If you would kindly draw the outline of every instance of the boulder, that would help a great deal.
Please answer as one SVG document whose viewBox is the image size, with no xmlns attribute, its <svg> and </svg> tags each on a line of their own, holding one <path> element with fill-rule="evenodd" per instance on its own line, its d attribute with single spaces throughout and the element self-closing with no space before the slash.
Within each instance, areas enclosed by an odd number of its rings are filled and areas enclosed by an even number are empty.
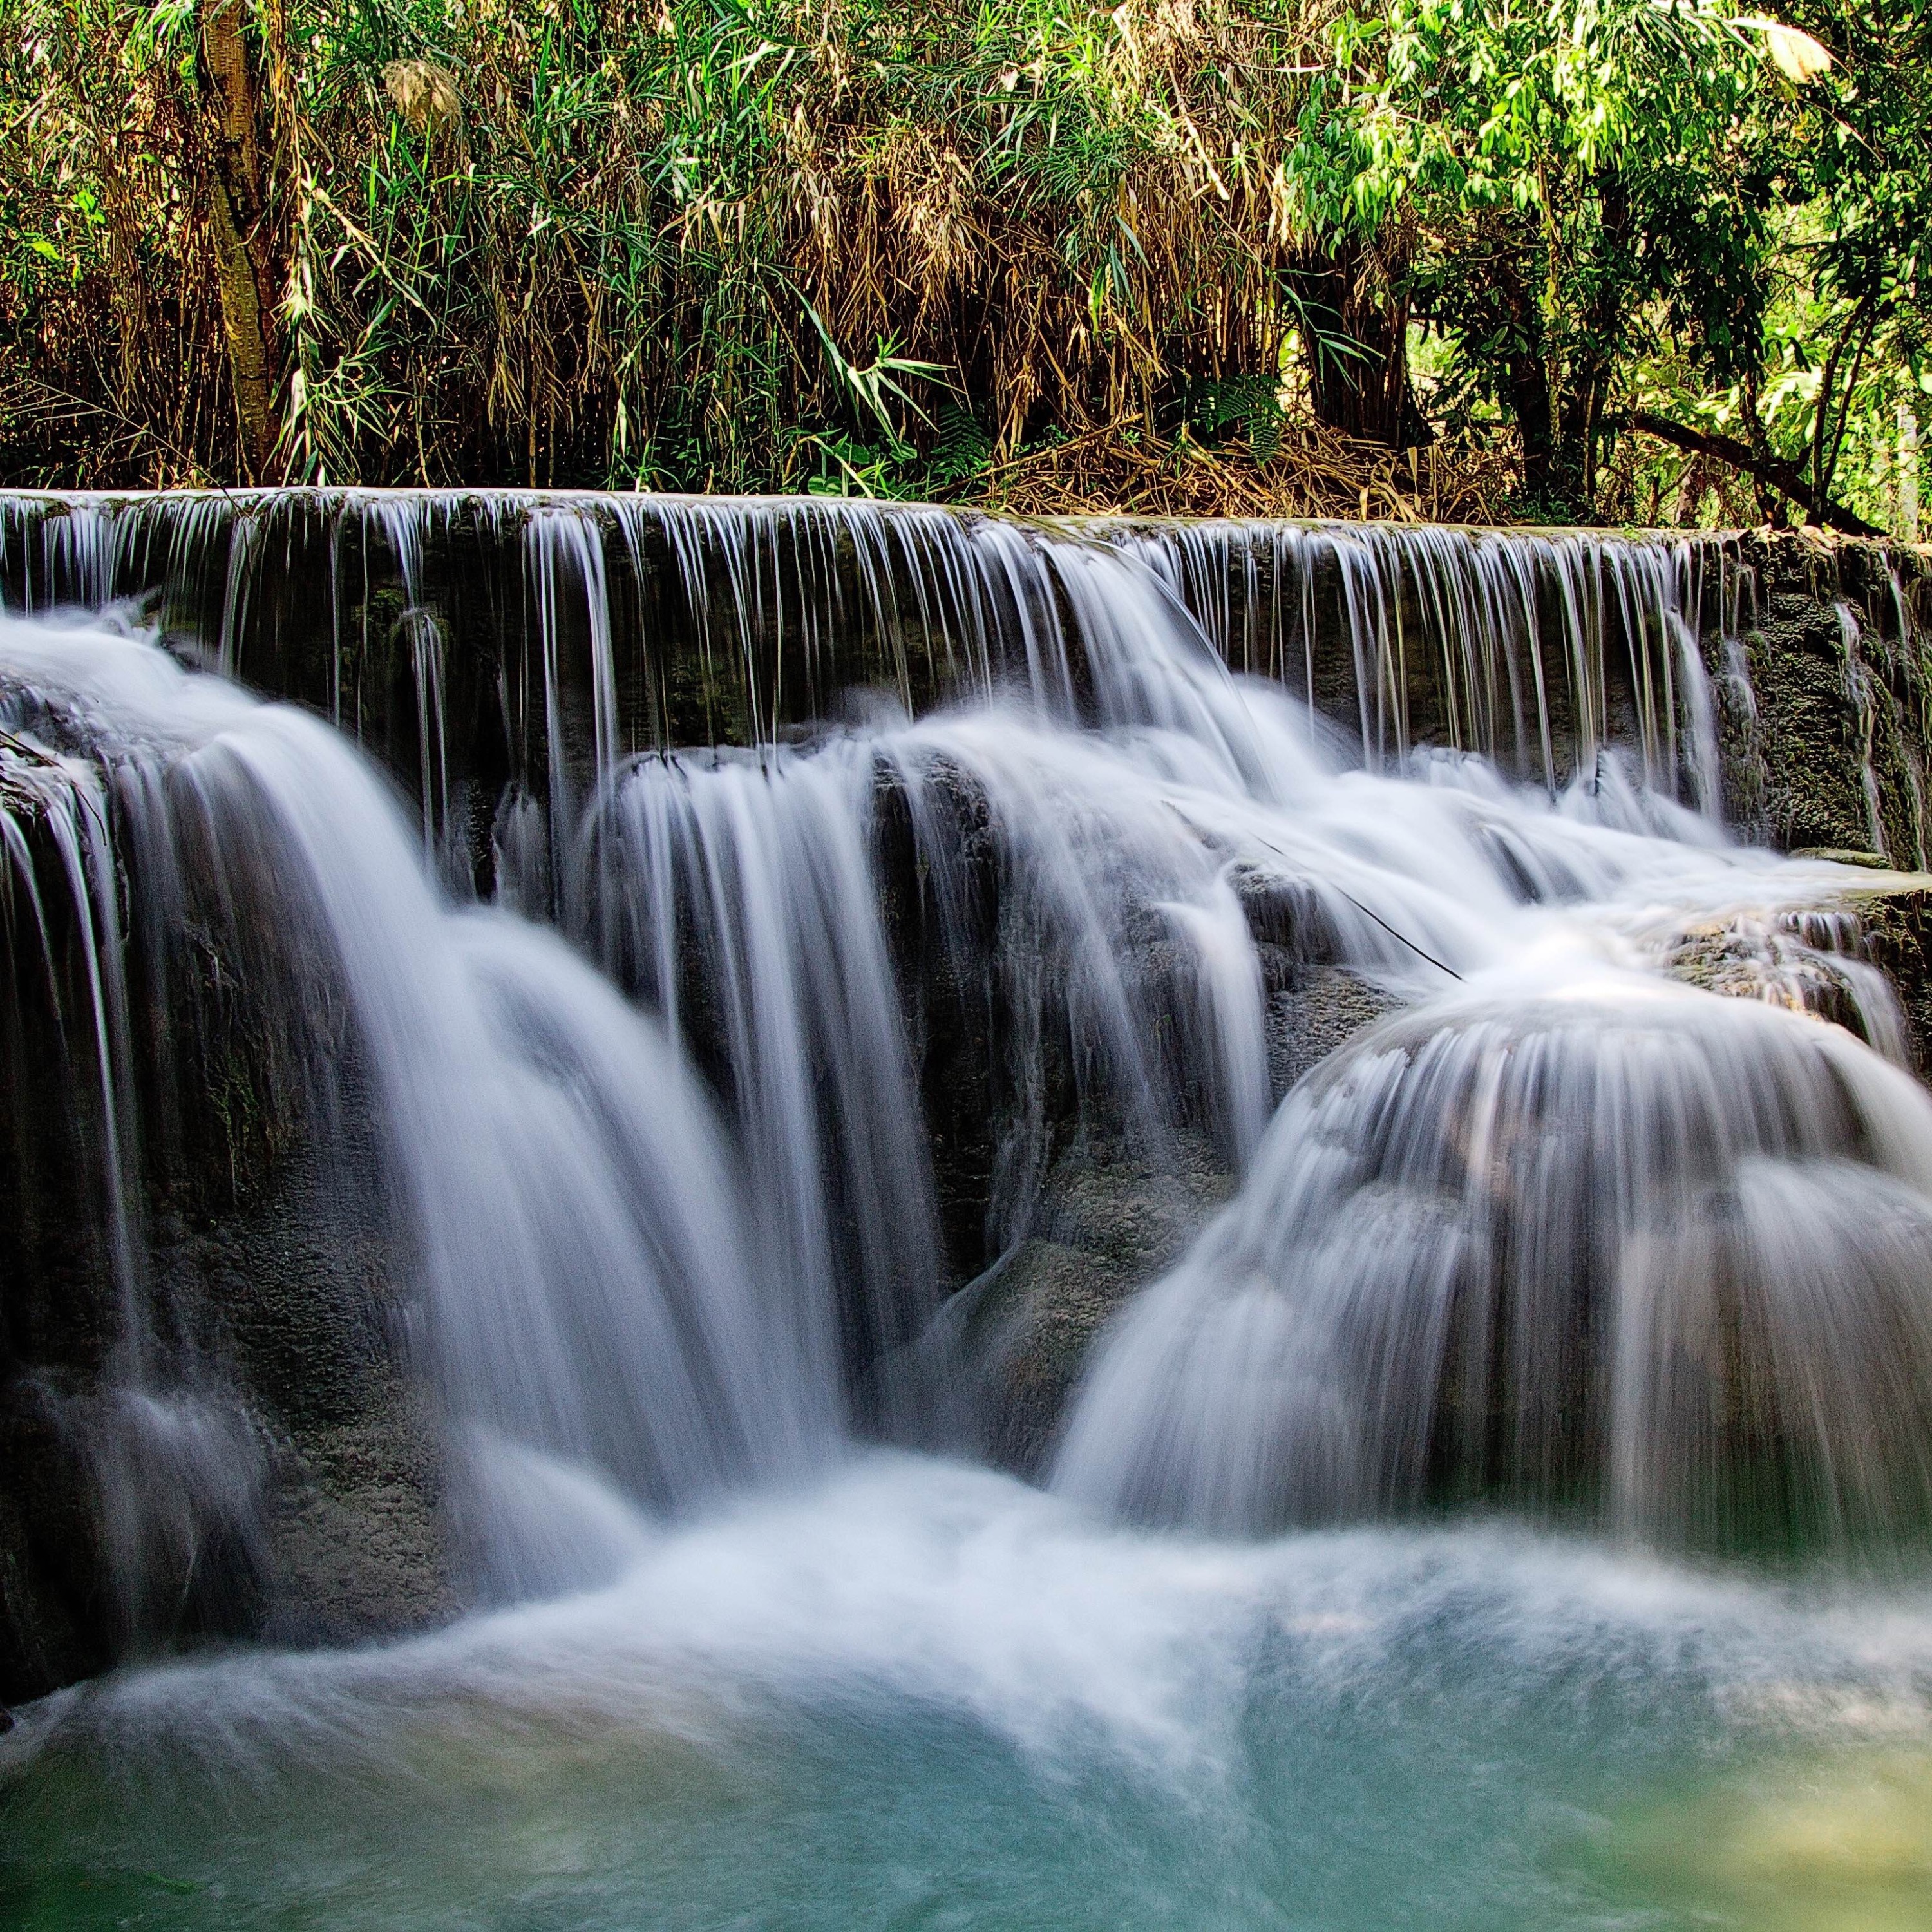
<svg viewBox="0 0 1932 1932">
<path fill-rule="evenodd" d="M 1049 1460 L 1067 1405 L 1096 1340 L 1123 1303 L 1169 1266 L 1210 1215 L 1233 1196 L 1238 1180 L 1203 1136 L 1183 1134 L 1157 1156 L 1078 1140 L 1053 1164 L 1032 1233 L 962 1292 L 959 1315 L 968 1358 L 975 1370 L 978 1442 L 997 1462 L 1024 1475 L 1039 1474 Z M 1395 994 L 1356 972 L 1338 966 L 1293 965 L 1274 974 L 1267 1031 L 1271 1079 L 1276 1100 L 1323 1058 L 1404 1003 Z"/>
<path fill-rule="evenodd" d="M 1025 1476 L 1039 1474 L 1048 1460 L 1065 1408 L 1094 1342 L 1121 1303 L 1168 1265 L 1208 1216 L 1232 1195 L 1235 1182 L 1203 1141 L 1187 1136 L 1159 1162 L 1114 1148 L 1073 1147 L 1054 1164 L 1034 1232 L 961 1293 L 964 1346 L 976 1375 L 978 1445 L 997 1462 Z"/>
</svg>

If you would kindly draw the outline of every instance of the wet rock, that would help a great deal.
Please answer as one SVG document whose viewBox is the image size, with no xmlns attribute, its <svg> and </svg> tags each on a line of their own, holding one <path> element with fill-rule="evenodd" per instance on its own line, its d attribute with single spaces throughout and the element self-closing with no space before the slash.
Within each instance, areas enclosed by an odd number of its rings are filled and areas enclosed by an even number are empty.
<svg viewBox="0 0 1932 1932">
<path fill-rule="evenodd" d="M 38 1390 L 16 1384 L 0 1404 L 0 1704 L 22 1702 L 106 1667 L 112 1654 L 109 1630 L 99 1611 L 95 1520 L 88 1501 L 84 1471 L 57 1434 Z"/>
<path fill-rule="evenodd" d="M 1696 926 L 1682 935 L 1666 956 L 1666 968 L 1672 976 L 1722 996 L 1765 1000 L 1842 1024 L 1876 1045 L 1875 1027 L 1859 1010 L 1858 992 L 1847 974 L 1846 958 L 1808 943 L 1802 932 L 1807 914 L 1789 912 L 1768 916 L 1744 916 Z M 1847 930 L 1846 939 L 1855 945 L 1856 932 Z"/>
<path fill-rule="evenodd" d="M 160 1390 L 158 1399 L 177 1415 L 217 1402 L 228 1435 L 259 1461 L 259 1473 L 172 1466 L 145 1484 L 115 1480 L 122 1498 L 151 1489 L 162 1514 L 131 1580 L 126 1550 L 114 1544 L 101 1490 L 101 1454 L 111 1447 L 100 1420 L 116 1400 L 116 1384 L 72 1372 L 16 1377 L 0 1395 L 0 1701 L 20 1701 L 101 1670 L 126 1653 L 240 1637 L 293 1644 L 351 1642 L 421 1629 L 448 1618 L 460 1607 L 443 1498 L 441 1436 L 393 1339 L 399 1324 L 365 1278 L 368 1256 L 352 1239 L 332 1248 L 322 1222 L 298 1241 L 277 1226 L 279 1211 L 160 1250 L 154 1262 L 171 1316 L 200 1343 L 191 1355 L 169 1349 L 173 1372 L 191 1368 L 195 1380 Z"/>
<path fill-rule="evenodd" d="M 1932 874 L 1899 872 L 1844 888 L 1840 902 L 1857 921 L 1864 956 L 1886 975 L 1900 1009 L 1911 1064 L 1922 1078 L 1932 1077 Z"/>
<path fill-rule="evenodd" d="M 1069 1400 L 1103 1329 L 1128 1298 L 1170 1266 L 1208 1217 L 1234 1193 L 1236 1179 L 1204 1138 L 1186 1135 L 1162 1161 L 1076 1143 L 1052 1168 L 1034 1233 L 963 1293 L 970 1304 L 964 1320 L 968 1352 L 978 1368 L 980 1443 L 994 1460 L 1022 1474 L 1038 1475 L 1050 1457 Z M 1392 992 L 1346 968 L 1288 964 L 1274 974 L 1267 1028 L 1270 1076 L 1277 1098 L 1329 1054 L 1405 1003 Z"/>
<path fill-rule="evenodd" d="M 981 1444 L 995 1461 L 1023 1474 L 1038 1474 L 1048 1458 L 1065 1407 L 1094 1342 L 1121 1303 L 1172 1262 L 1206 1218 L 1233 1193 L 1234 1180 L 1204 1142 L 1188 1138 L 1160 1165 L 1117 1150 L 1076 1148 L 1060 1157 L 1051 1174 L 1036 1230 L 963 1294 L 972 1299 L 965 1342 L 979 1371 Z"/>
<path fill-rule="evenodd" d="M 1228 877 L 1256 944 L 1278 950 L 1295 964 L 1332 962 L 1336 955 L 1336 938 L 1315 883 L 1287 871 L 1246 863 L 1233 868 Z"/>
<path fill-rule="evenodd" d="M 330 1070 L 335 1112 L 325 1124 L 291 1051 L 232 957 L 196 935 L 185 971 L 165 987 L 136 976 L 133 1078 L 140 1128 L 125 1166 L 133 1265 L 124 1287 L 104 1234 L 100 1083 L 71 1053 L 28 949 L 16 950 L 0 1064 L 0 1124 L 14 1158 L 0 1162 L 0 1704 L 24 1701 L 134 1655 L 236 1637 L 330 1642 L 421 1628 L 454 1610 L 436 1429 L 408 1394 L 409 1268 L 383 1194 L 353 1072 L 322 1035 L 303 1043 Z M 64 974 L 66 932 L 56 925 L 51 952 Z M 61 1005 L 85 1012 L 81 993 L 61 985 Z"/>
<path fill-rule="evenodd" d="M 1730 565 L 1738 596 L 1735 623 L 1706 611 L 1707 664 L 1718 688 L 1726 816 L 1754 838 L 1784 849 L 1857 864 L 1926 864 L 1932 832 L 1925 726 L 1929 700 L 1923 642 L 1932 614 L 1932 584 L 1924 554 L 1900 547 L 1791 532 L 1754 532 L 1736 539 Z"/>
<path fill-rule="evenodd" d="M 1886 872 L 1820 890 L 1814 904 L 1742 914 L 1694 926 L 1679 935 L 1665 956 L 1664 970 L 1693 985 L 1726 996 L 1767 1000 L 1845 1026 L 1880 1052 L 1925 1077 L 1932 1072 L 1932 874 Z"/>
<path fill-rule="evenodd" d="M 434 1420 L 418 1392 L 399 1378 L 389 1382 L 382 1400 L 352 1420 L 304 1432 L 285 1460 L 269 1516 L 270 1604 L 260 1634 L 274 1642 L 347 1644 L 433 1627 L 452 1618 L 463 1606 L 452 1576 L 450 1538 L 440 1509 L 443 1491 L 442 1449 Z"/>
<path fill-rule="evenodd" d="M 1891 871 L 1891 862 L 1880 853 L 1846 848 L 1802 848 L 1794 849 L 1790 856 L 1797 859 L 1816 860 L 1853 866 L 1869 869 Z"/>
<path fill-rule="evenodd" d="M 1271 1084 L 1277 1100 L 1317 1064 L 1366 1028 L 1403 1006 L 1405 1000 L 1383 986 L 1349 968 L 1331 965 L 1299 968 L 1270 998 L 1266 1024 Z"/>
</svg>

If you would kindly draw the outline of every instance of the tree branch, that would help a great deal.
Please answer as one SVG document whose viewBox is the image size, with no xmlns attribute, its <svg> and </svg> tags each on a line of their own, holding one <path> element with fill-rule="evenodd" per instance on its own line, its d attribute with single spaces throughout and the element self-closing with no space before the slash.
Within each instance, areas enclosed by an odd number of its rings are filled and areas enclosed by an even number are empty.
<svg viewBox="0 0 1932 1932">
<path fill-rule="evenodd" d="M 1846 535 L 1881 538 L 1886 533 L 1822 494 L 1814 511 L 1812 489 L 1800 471 L 1788 463 L 1754 452 L 1744 443 L 1728 436 L 1694 429 L 1648 412 L 1636 411 L 1626 418 L 1629 427 L 1689 453 L 1712 457 L 1777 490 L 1814 520 Z"/>
<path fill-rule="evenodd" d="M 1868 316 L 1860 338 L 1847 380 L 1840 398 L 1835 422 L 1822 470 L 1819 472 L 1822 490 L 1828 493 L 1842 452 L 1850 412 L 1861 377 L 1876 319 L 1874 315 Z"/>
</svg>

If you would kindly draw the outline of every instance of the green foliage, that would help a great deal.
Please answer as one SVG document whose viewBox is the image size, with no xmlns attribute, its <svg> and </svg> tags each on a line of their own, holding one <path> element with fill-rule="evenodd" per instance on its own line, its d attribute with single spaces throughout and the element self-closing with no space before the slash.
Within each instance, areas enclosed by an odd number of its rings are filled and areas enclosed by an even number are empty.
<svg viewBox="0 0 1932 1932">
<path fill-rule="evenodd" d="M 1448 380 L 1462 406 L 1484 403 L 1513 418 L 1523 439 L 1528 488 L 1581 508 L 1592 494 L 1594 459 L 1630 364 L 1666 332 L 1720 380 L 1754 355 L 1760 332 L 1767 166 L 1788 117 L 1755 50 L 1708 4 L 1658 4 L 1654 0 L 1566 0 L 1521 9 L 1456 0 L 1395 0 L 1376 16 L 1346 15 L 1334 33 L 1338 64 L 1353 81 L 1354 149 L 1325 213 L 1369 233 L 1403 226 L 1414 236 L 1408 266 L 1415 312 L 1440 325 L 1456 346 Z"/>
<path fill-rule="evenodd" d="M 1190 428 L 1210 440 L 1235 430 L 1243 436 L 1255 458 L 1264 460 L 1276 455 L 1281 446 L 1284 419 L 1279 380 L 1255 374 L 1205 379 L 1190 386 L 1186 403 L 1186 418 Z"/>
<path fill-rule="evenodd" d="M 221 136 L 200 43 L 212 6 L 244 8 L 267 211 L 251 236 L 279 365 L 279 472 L 297 480 L 582 483 L 964 495 L 993 488 L 1024 452 L 1080 446 L 1139 453 L 1176 437 L 1280 467 L 1337 392 L 1382 382 L 1382 435 L 1412 440 L 1419 402 L 1439 431 L 1520 452 L 1519 512 L 1628 515 L 1671 500 L 1684 458 L 1630 443 L 1633 408 L 1730 434 L 1878 515 L 1898 406 L 1916 406 L 1926 356 L 1932 1 L 1792 0 L 1791 21 L 1832 50 L 1826 71 L 1786 73 L 1767 30 L 1708 0 L 1127 0 L 1114 7 L 1057 0 L 0 0 L 0 461 L 10 481 L 160 482 L 238 474 L 238 447 L 208 208 Z"/>
</svg>

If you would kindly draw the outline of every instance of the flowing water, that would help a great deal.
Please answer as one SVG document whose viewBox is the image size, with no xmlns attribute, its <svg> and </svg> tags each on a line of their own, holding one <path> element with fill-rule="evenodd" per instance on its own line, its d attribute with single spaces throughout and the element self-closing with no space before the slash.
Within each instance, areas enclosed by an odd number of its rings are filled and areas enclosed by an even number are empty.
<svg viewBox="0 0 1932 1932">
<path fill-rule="evenodd" d="M 34 1927 L 1911 1927 L 1932 1925 L 1932 1100 L 1905 1069 L 1900 1016 L 1838 904 L 1853 874 L 1750 849 L 1724 829 L 1713 681 L 1736 612 L 1722 555 L 1651 541 L 1262 529 L 1050 530 L 870 507 L 524 504 L 290 499 L 9 512 L 15 615 L 0 618 L 0 875 L 16 985 L 50 987 L 112 1330 L 96 1388 L 62 1412 L 90 1462 L 127 1662 L 20 1709 L 0 1741 L 0 1917 Z M 404 1353 L 432 1408 L 472 1607 L 443 1629 L 361 1648 L 170 1642 L 164 1609 L 266 1537 L 275 1445 L 162 1290 L 145 1176 L 164 1160 L 181 984 L 202 957 L 233 962 L 304 1129 L 402 1258 Z M 1228 1203 L 1108 1324 L 1036 1482 L 986 1466 L 977 1321 L 1088 1161 L 1154 1178 L 1207 1160 Z M 472 662 L 483 592 L 432 595 L 461 512 L 516 560 L 532 647 Z M 1340 974 L 1388 1016 L 1305 1073 L 1295 1016 Z M 371 542 L 393 562 L 388 697 L 350 634 L 380 620 L 338 588 Z M 305 612 L 264 561 L 298 535 L 327 556 L 329 595 Z M 688 678 L 735 652 L 701 698 L 743 742 L 674 749 Z M 641 622 L 680 586 L 677 641 Z M 1725 996 L 1683 976 L 1719 948 Z"/>
</svg>

